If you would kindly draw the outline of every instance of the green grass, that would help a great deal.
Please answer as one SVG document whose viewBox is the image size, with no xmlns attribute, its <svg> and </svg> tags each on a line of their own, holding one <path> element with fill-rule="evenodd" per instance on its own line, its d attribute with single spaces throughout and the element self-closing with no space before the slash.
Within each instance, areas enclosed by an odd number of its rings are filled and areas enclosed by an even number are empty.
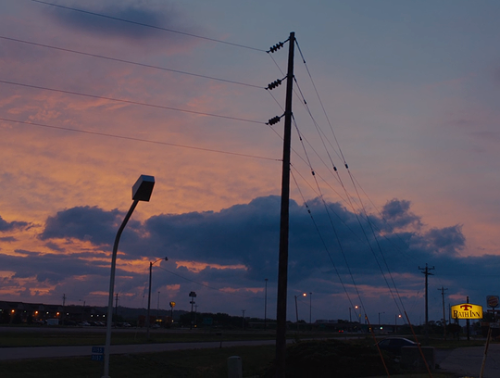
<svg viewBox="0 0 500 378">
<path fill-rule="evenodd" d="M 166 352 L 150 354 L 122 355 L 111 356 L 110 363 L 110 376 L 114 378 L 130 378 L 143 377 L 154 378 L 158 377 L 181 378 L 212 378 L 227 377 L 227 359 L 232 356 L 238 356 L 242 357 L 243 373 L 244 377 L 258 376 L 259 372 L 269 364 L 274 357 L 274 346 L 263 346 L 259 347 L 242 347 L 215 349 Z M 90 357 L 71 358 L 13 361 L 2 362 L 0 369 L 2 377 L 17 378 L 38 378 L 62 376 L 76 378 L 94 378 L 102 376 L 104 363 L 91 361 Z"/>
</svg>

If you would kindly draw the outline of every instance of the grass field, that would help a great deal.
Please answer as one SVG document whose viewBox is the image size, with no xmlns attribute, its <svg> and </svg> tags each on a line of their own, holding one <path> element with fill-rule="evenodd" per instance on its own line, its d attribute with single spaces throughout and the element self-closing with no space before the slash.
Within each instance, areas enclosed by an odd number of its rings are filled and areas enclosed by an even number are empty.
<svg viewBox="0 0 500 378">
<path fill-rule="evenodd" d="M 241 356 L 243 364 L 243 378 L 262 376 L 273 361 L 275 352 L 274 346 L 261 346 L 257 347 L 240 347 L 216 349 L 175 351 L 147 354 L 111 355 L 110 374 L 113 378 L 142 377 L 181 377 L 185 378 L 204 377 L 227 377 L 227 359 L 232 356 Z M 101 377 L 103 368 L 102 362 L 93 361 L 88 357 L 11 361 L 0 362 L 0 377 L 16 378 L 67 376 L 76 377 Z M 0 329 L 0 353 L 2 347 L 83 345 L 104 345 L 105 336 L 102 330 L 92 328 L 76 330 L 62 329 L 26 329 Z M 239 331 L 213 332 L 198 330 L 189 331 L 161 330 L 151 330 L 151 340 L 146 340 L 145 330 L 130 330 L 118 330 L 113 332 L 112 340 L 113 344 L 163 343 L 174 342 L 219 341 L 261 339 L 273 339 L 276 335 L 272 332 L 245 332 Z M 441 348 L 451 348 L 484 345 L 484 341 L 449 340 L 447 341 L 431 339 L 431 345 Z M 289 337 L 300 339 L 316 337 L 330 338 L 334 335 L 338 340 L 347 338 L 336 334 L 310 334 L 304 333 L 297 335 L 290 332 Z M 374 345 L 371 336 L 360 335 L 358 340 L 348 342 L 352 344 Z M 391 375 L 392 378 L 425 378 L 427 374 L 408 373 L 403 375 Z M 449 378 L 457 376 L 435 372 L 433 378 Z M 319 349 L 320 354 L 324 351 Z M 333 371 L 331 377 L 335 376 Z"/>
<path fill-rule="evenodd" d="M 249 377 L 256 376 L 270 363 L 274 356 L 274 347 L 269 346 L 261 347 L 245 347 L 201 350 L 168 352 L 149 354 L 111 356 L 110 365 L 110 376 L 114 378 L 132 378 L 143 377 L 154 378 L 158 377 L 185 378 L 216 378 L 227 377 L 227 359 L 232 356 L 238 356 L 242 357 L 243 377 Z M 68 358 L 41 360 L 30 360 L 2 362 L 0 366 L 0 376 L 12 378 L 41 378 L 48 377 L 96 378 L 101 377 L 103 372 L 103 362 L 90 361 L 90 357 Z"/>
</svg>

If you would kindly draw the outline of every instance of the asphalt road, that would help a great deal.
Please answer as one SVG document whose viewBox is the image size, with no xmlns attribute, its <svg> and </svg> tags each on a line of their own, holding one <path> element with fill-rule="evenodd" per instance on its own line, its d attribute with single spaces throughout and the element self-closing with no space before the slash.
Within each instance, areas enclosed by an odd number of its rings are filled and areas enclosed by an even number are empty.
<svg viewBox="0 0 500 378">
<path fill-rule="evenodd" d="M 275 345 L 275 340 L 252 340 L 248 341 L 234 341 L 212 342 L 171 343 L 155 344 L 111 345 L 110 354 L 124 354 L 151 353 L 177 350 L 204 349 L 226 347 L 248 346 L 271 345 Z M 92 356 L 92 346 L 56 346 L 54 347 L 28 347 L 0 348 L 0 360 L 16 360 L 46 358 L 53 358 L 83 356 Z"/>
<path fill-rule="evenodd" d="M 441 370 L 456 373 L 461 377 L 479 377 L 484 355 L 484 347 L 468 347 L 464 348 L 459 348 L 449 351 L 436 351 L 436 363 L 439 364 Z M 485 366 L 483 374 L 483 378 L 496 378 L 500 377 L 500 344 L 490 344 L 486 359 Z"/>
</svg>

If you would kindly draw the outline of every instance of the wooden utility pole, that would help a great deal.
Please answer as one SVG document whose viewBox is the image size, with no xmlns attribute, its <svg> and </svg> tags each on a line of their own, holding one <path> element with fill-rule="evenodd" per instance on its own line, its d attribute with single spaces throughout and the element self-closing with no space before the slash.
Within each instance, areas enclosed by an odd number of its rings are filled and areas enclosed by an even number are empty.
<svg viewBox="0 0 500 378">
<path fill-rule="evenodd" d="M 433 270 L 435 269 L 434 267 L 430 268 L 428 266 L 426 262 L 426 266 L 425 269 L 423 268 L 418 267 L 418 269 L 422 271 L 425 276 L 425 333 L 426 343 L 428 343 L 428 276 L 434 274 L 430 273 L 429 274 L 429 270 Z"/>
<path fill-rule="evenodd" d="M 449 289 L 442 287 L 441 289 L 437 289 L 441 291 L 442 297 L 443 318 L 442 320 L 443 324 L 444 340 L 446 340 L 446 321 L 445 308 L 445 304 L 444 291 Z"/>
<path fill-rule="evenodd" d="M 276 353 L 276 378 L 285 378 L 286 338 L 287 287 L 288 257 L 289 229 L 289 208 L 290 186 L 290 166 L 291 144 L 292 108 L 294 69 L 294 57 L 295 35 L 292 31 L 289 38 L 289 47 L 287 79 L 284 134 L 282 173 L 282 183 L 281 202 L 280 225 L 279 259 L 278 274 L 277 307 Z"/>
</svg>

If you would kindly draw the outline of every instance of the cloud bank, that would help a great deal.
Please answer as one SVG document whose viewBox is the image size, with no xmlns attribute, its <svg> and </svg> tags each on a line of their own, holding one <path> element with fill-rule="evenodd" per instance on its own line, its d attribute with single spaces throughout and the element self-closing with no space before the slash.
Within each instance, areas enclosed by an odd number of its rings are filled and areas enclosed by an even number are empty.
<svg viewBox="0 0 500 378">
<path fill-rule="evenodd" d="M 356 291 L 361 292 L 361 299 L 371 306 L 376 301 L 391 302 L 386 283 L 394 281 L 403 301 L 412 299 L 421 288 L 421 276 L 418 267 L 427 264 L 436 268 L 435 274 L 457 288 L 469 287 L 479 297 L 486 288 L 477 282 L 477 276 L 493 274 L 500 265 L 500 256 L 459 257 L 466 241 L 459 225 L 427 229 L 420 218 L 412 212 L 410 201 L 394 199 L 386 203 L 379 215 L 373 214 L 367 218 L 360 212 L 350 211 L 338 203 L 327 203 L 315 198 L 302 206 L 291 200 L 290 210 L 289 294 L 299 291 L 314 292 L 319 304 L 321 296 L 348 303 L 348 297 L 357 302 Z M 209 308 L 224 304 L 224 293 L 229 293 L 241 295 L 228 309 L 245 306 L 242 302 L 257 301 L 265 277 L 274 287 L 277 279 L 280 201 L 278 196 L 258 197 L 246 204 L 238 204 L 217 212 L 212 211 L 154 215 L 142 223 L 131 220 L 121 239 L 117 278 L 117 290 L 137 304 L 146 287 L 148 262 L 167 256 L 170 261 L 159 263 L 155 275 L 153 293 L 160 290 L 167 292 L 166 287 L 177 287 L 168 295 L 181 297 L 194 288 L 218 299 Z M 117 210 L 106 211 L 97 207 L 84 206 L 66 209 L 48 217 L 38 239 L 45 242 L 50 252 L 16 250 L 14 255 L 0 255 L 0 263 L 14 273 L 8 280 L 25 279 L 32 293 L 40 294 L 37 286 L 46 287 L 51 292 L 59 292 L 76 280 L 84 280 L 86 287 L 79 289 L 79 297 L 94 292 L 106 292 L 106 281 L 109 274 L 109 251 L 124 214 Z M 468 286 L 463 277 L 471 282 Z"/>
</svg>

